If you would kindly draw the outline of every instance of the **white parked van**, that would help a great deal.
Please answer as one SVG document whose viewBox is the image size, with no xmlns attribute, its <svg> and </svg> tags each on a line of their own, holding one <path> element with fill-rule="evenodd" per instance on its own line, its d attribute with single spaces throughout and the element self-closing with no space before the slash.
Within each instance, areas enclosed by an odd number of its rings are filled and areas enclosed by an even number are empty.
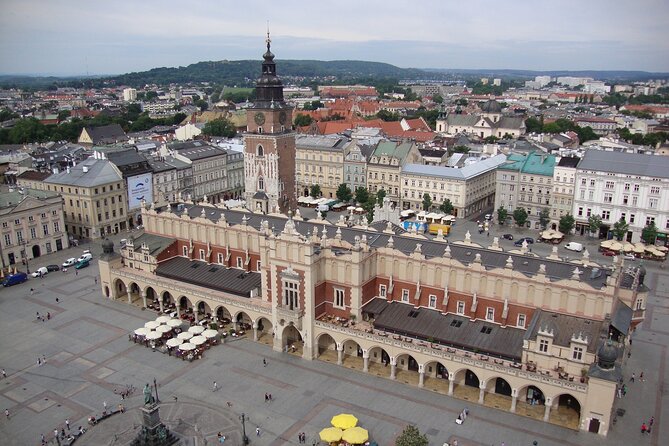
<svg viewBox="0 0 669 446">
<path fill-rule="evenodd" d="M 329 210 L 329 205 L 325 204 L 319 204 L 317 207 L 317 211 L 322 212 L 328 212 Z"/>
<path fill-rule="evenodd" d="M 565 249 L 577 252 L 582 252 L 583 250 L 583 246 L 581 243 L 575 242 L 570 242 L 565 245 Z"/>
<path fill-rule="evenodd" d="M 92 259 L 92 255 L 90 253 L 86 253 L 77 259 L 77 262 L 80 262 L 85 260 L 89 261 Z"/>
</svg>

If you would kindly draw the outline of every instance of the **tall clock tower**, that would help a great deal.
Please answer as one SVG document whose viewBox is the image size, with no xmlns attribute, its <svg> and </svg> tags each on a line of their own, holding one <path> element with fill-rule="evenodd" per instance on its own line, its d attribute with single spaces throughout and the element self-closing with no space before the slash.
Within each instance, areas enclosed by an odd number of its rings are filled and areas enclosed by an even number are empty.
<svg viewBox="0 0 669 446">
<path fill-rule="evenodd" d="M 245 197 L 248 208 L 268 213 L 278 210 L 284 214 L 296 207 L 295 183 L 295 135 L 292 128 L 292 108 L 284 102 L 282 81 L 277 77 L 274 56 L 270 50 L 270 36 L 267 32 L 267 51 L 263 56 L 262 73 L 256 84 L 256 99 L 254 105 L 247 110 L 247 131 L 244 136 Z"/>
</svg>

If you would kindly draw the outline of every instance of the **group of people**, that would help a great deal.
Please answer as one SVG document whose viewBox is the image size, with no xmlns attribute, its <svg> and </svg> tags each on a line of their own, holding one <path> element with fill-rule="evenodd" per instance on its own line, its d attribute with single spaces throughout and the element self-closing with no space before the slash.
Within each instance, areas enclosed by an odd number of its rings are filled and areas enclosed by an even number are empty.
<svg viewBox="0 0 669 446">
<path fill-rule="evenodd" d="M 641 428 L 641 434 L 650 434 L 654 423 L 654 417 L 652 416 L 648 422 L 649 423 L 644 422 L 642 423 Z"/>
<path fill-rule="evenodd" d="M 50 312 L 47 312 L 46 316 L 44 315 L 42 315 L 38 312 L 37 311 L 36 316 L 38 321 L 40 321 L 44 322 L 51 319 L 51 316 Z"/>
<path fill-rule="evenodd" d="M 61 440 L 66 440 L 72 442 L 76 438 L 83 434 L 86 430 L 80 425 L 76 431 L 71 429 L 69 419 L 66 419 L 64 423 L 65 425 L 63 428 L 61 425 L 61 429 L 55 428 L 53 432 L 54 434 L 54 438 L 59 445 Z M 44 434 L 40 434 L 42 446 L 49 444 Z"/>
</svg>

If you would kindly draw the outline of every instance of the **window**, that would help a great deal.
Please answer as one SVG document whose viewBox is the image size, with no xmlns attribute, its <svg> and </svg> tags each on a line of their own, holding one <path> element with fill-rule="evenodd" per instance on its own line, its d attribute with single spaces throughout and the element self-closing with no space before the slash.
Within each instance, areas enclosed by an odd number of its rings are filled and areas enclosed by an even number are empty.
<svg viewBox="0 0 669 446">
<path fill-rule="evenodd" d="M 656 195 L 660 193 L 660 187 L 658 186 L 652 186 L 650 189 L 650 194 L 652 194 Z"/>
<path fill-rule="evenodd" d="M 492 307 L 487 307 L 486 314 L 486 320 L 490 321 L 494 321 L 494 308 Z"/>
<path fill-rule="evenodd" d="M 630 214 L 630 218 L 629 222 L 632 223 L 636 222 L 635 221 L 635 214 Z"/>
<path fill-rule="evenodd" d="M 634 184 L 634 192 L 639 192 L 640 187 L 639 184 Z"/>
<path fill-rule="evenodd" d="M 614 182 L 610 181 L 607 181 L 605 184 L 605 188 L 608 189 L 614 189 Z"/>
<path fill-rule="evenodd" d="M 646 220 L 646 226 L 653 225 L 655 224 L 655 217 L 647 217 Z"/>
<path fill-rule="evenodd" d="M 199 249 L 199 256 L 200 260 L 205 260 L 205 250 L 203 249 Z"/>
<path fill-rule="evenodd" d="M 429 295 L 429 302 L 428 304 L 429 308 L 436 308 L 437 299 L 436 295 Z"/>
<path fill-rule="evenodd" d="M 11 244 L 11 235 L 9 234 L 4 234 L 4 238 L 5 246 L 10 246 Z"/>
<path fill-rule="evenodd" d="M 592 179 L 590 181 L 590 186 L 593 187 L 595 186 L 595 181 L 596 180 Z"/>
<path fill-rule="evenodd" d="M 262 265 L 260 260 L 258 260 L 256 266 L 256 271 L 259 272 L 261 271 L 261 267 Z"/>
<path fill-rule="evenodd" d="M 21 244 L 23 242 L 23 238 L 22 231 L 17 231 L 16 233 L 17 243 Z"/>
<path fill-rule="evenodd" d="M 20 219 L 15 219 L 14 221 L 15 225 L 19 225 L 20 223 Z"/>
<path fill-rule="evenodd" d="M 34 220 L 34 218 L 32 215 L 28 217 L 28 221 L 31 222 L 35 221 Z"/>
<path fill-rule="evenodd" d="M 43 224 L 43 232 L 45 236 L 49 234 L 49 231 L 48 224 Z"/>
<path fill-rule="evenodd" d="M 334 291 L 334 307 L 340 308 L 344 308 L 345 307 L 344 296 L 344 290 L 342 289 L 335 288 Z"/>
<path fill-rule="evenodd" d="M 649 208 L 652 209 L 657 209 L 658 205 L 658 199 L 656 198 L 650 198 L 649 201 Z"/>
<path fill-rule="evenodd" d="M 380 285 L 379 288 L 379 296 L 382 297 L 386 297 L 386 293 L 387 289 L 386 285 Z"/>
<path fill-rule="evenodd" d="M 578 216 L 582 216 L 583 214 L 583 207 L 579 207 L 578 210 L 577 216 L 578 214 Z"/>
<path fill-rule="evenodd" d="M 602 211 L 602 220 L 604 220 L 608 221 L 610 217 L 610 211 L 606 210 Z"/>
<path fill-rule="evenodd" d="M 289 281 L 284 281 L 283 284 L 284 305 L 288 307 L 292 310 L 295 309 L 299 309 L 298 294 L 298 288 L 299 284 L 297 282 Z"/>
<path fill-rule="evenodd" d="M 463 301 L 458 301 L 457 304 L 456 314 L 463 315 L 465 312 L 465 302 Z"/>
<path fill-rule="evenodd" d="M 548 353 L 549 341 L 542 339 L 539 344 L 539 351 L 543 353 Z"/>
<path fill-rule="evenodd" d="M 182 249 L 182 255 L 186 257 L 189 257 L 188 251 L 188 247 L 187 246 L 183 246 Z"/>
<path fill-rule="evenodd" d="M 264 190 L 264 180 L 261 176 L 258 180 L 258 190 Z"/>
<path fill-rule="evenodd" d="M 581 347 L 574 347 L 572 357 L 574 360 L 581 361 L 583 357 L 583 348 Z"/>
<path fill-rule="evenodd" d="M 402 302 L 409 302 L 409 290 L 407 289 L 403 289 L 402 292 L 402 298 L 401 296 Z"/>
<path fill-rule="evenodd" d="M 222 264 L 223 264 L 223 255 L 222 253 L 218 253 L 217 256 L 217 263 Z"/>
<path fill-rule="evenodd" d="M 7 228 L 8 227 L 8 223 L 7 222 L 3 222 L 2 225 L 3 228 Z"/>
<path fill-rule="evenodd" d="M 236 257 L 236 267 L 239 268 L 243 268 L 243 261 L 242 257 Z"/>
<path fill-rule="evenodd" d="M 613 195 L 614 194 L 609 193 L 605 193 L 604 196 L 604 202 L 607 203 L 612 203 Z"/>
<path fill-rule="evenodd" d="M 523 328 L 525 327 L 526 319 L 526 315 L 524 314 L 519 314 L 518 317 L 517 322 L 517 326 L 521 328 Z"/>
<path fill-rule="evenodd" d="M 625 183 L 624 185 L 624 189 L 625 191 L 629 191 L 630 189 L 630 183 Z"/>
<path fill-rule="evenodd" d="M 36 232 L 36 228 L 33 227 L 31 228 L 30 229 L 31 238 L 33 239 L 37 238 Z"/>
</svg>

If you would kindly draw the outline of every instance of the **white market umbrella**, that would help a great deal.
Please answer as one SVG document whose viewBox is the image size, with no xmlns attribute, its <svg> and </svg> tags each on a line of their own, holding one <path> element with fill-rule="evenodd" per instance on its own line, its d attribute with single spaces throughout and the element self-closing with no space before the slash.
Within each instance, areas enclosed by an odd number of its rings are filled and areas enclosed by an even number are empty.
<svg viewBox="0 0 669 446">
<path fill-rule="evenodd" d="M 203 336 L 207 338 L 215 338 L 217 335 L 218 337 L 218 331 L 210 329 L 203 331 L 202 336 Z"/>
<path fill-rule="evenodd" d="M 178 339 L 187 340 L 191 339 L 194 336 L 193 333 L 187 332 L 183 332 L 178 335 L 177 336 Z"/>
<path fill-rule="evenodd" d="M 140 336 L 146 336 L 150 331 L 149 329 L 145 328 L 141 327 L 143 328 L 139 328 L 134 331 L 134 334 Z"/>
<path fill-rule="evenodd" d="M 623 244 L 617 241 L 613 241 L 609 247 L 610 250 L 615 251 L 619 251 L 623 248 Z"/>
<path fill-rule="evenodd" d="M 168 316 L 159 316 L 155 321 L 159 323 L 160 324 L 165 324 L 172 319 Z"/>
<path fill-rule="evenodd" d="M 601 242 L 600 245 L 603 249 L 604 248 L 610 249 L 613 242 L 614 242 L 611 238 L 610 240 L 606 240 Z"/>
<path fill-rule="evenodd" d="M 146 339 L 151 340 L 156 340 L 161 338 L 163 334 L 156 331 L 152 331 L 146 335 Z"/>
<path fill-rule="evenodd" d="M 628 242 L 625 242 L 623 246 L 623 250 L 626 252 L 630 252 L 634 250 L 634 245 Z"/>
<path fill-rule="evenodd" d="M 155 321 L 150 321 L 145 323 L 144 327 L 150 330 L 153 330 L 160 326 L 161 324 Z"/>
<path fill-rule="evenodd" d="M 638 243 L 634 245 L 634 249 L 633 252 L 641 254 L 645 251 L 645 245 L 642 243 Z"/>
<path fill-rule="evenodd" d="M 207 339 L 203 336 L 196 336 L 192 338 L 191 339 L 189 342 L 195 345 L 201 345 L 205 343 Z"/>
<path fill-rule="evenodd" d="M 169 319 L 166 323 L 167 326 L 174 328 L 180 327 L 183 323 L 181 320 L 177 319 Z"/>
<path fill-rule="evenodd" d="M 179 344 L 179 349 L 183 351 L 190 351 L 195 349 L 196 347 L 196 346 L 190 343 L 184 343 L 180 345 Z"/>
<path fill-rule="evenodd" d="M 201 333 L 206 330 L 205 329 L 204 327 L 195 325 L 197 326 L 194 326 L 190 327 L 188 331 L 191 333 L 196 334 L 196 335 Z"/>
<path fill-rule="evenodd" d="M 172 338 L 167 340 L 166 345 L 169 347 L 175 347 L 183 343 L 183 340 L 181 339 L 176 338 Z"/>
<path fill-rule="evenodd" d="M 155 330 L 159 333 L 164 334 L 169 332 L 172 331 L 172 327 L 171 327 L 167 325 L 161 325 Z"/>
<path fill-rule="evenodd" d="M 658 246 L 655 248 L 662 252 L 666 252 L 669 251 L 669 247 L 668 249 L 666 246 Z"/>
</svg>

